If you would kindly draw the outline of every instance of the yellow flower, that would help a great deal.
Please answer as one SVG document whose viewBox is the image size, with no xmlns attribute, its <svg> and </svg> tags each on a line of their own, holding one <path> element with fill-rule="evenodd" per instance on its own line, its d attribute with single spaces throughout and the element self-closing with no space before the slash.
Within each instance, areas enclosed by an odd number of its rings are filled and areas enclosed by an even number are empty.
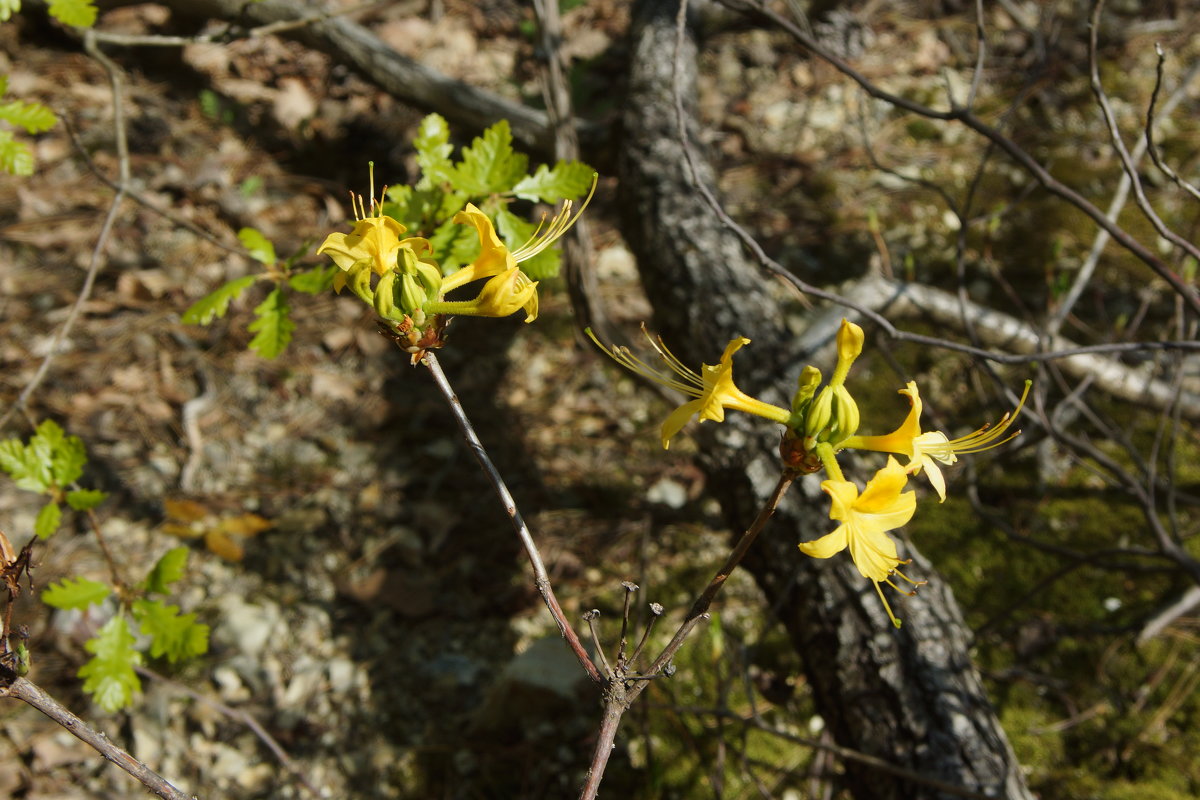
<svg viewBox="0 0 1200 800">
<path fill-rule="evenodd" d="M 817 558 L 828 558 L 847 548 L 855 565 L 863 576 L 875 582 L 876 589 L 893 623 L 899 628 L 899 622 L 892 613 L 879 585 L 883 581 L 896 588 L 889 577 L 895 573 L 914 583 L 897 570 L 905 562 L 898 558 L 896 543 L 886 532 L 908 524 L 915 511 L 916 501 L 914 492 L 904 492 L 908 474 L 893 457 L 889 456 L 887 465 L 876 473 L 861 494 L 854 483 L 843 480 L 825 480 L 821 487 L 831 498 L 831 519 L 843 522 L 833 532 L 813 541 L 801 543 L 798 548 L 807 555 Z"/>
<path fill-rule="evenodd" d="M 484 285 L 477 297 L 468 301 L 444 301 L 426 304 L 425 308 L 434 313 L 454 314 L 470 316 L 501 317 L 508 316 L 524 307 L 530 314 L 525 321 L 529 322 L 536 317 L 537 307 L 536 282 L 531 280 L 516 266 L 491 277 Z"/>
<path fill-rule="evenodd" d="M 540 225 L 526 243 L 511 252 L 499 238 L 489 217 L 473 204 L 468 204 L 464 210 L 455 215 L 454 223 L 473 225 L 480 240 L 480 254 L 472 263 L 444 278 L 440 290 L 445 293 L 479 279 L 492 278 L 515 268 L 521 263 L 534 257 L 552 245 L 572 227 L 590 201 L 596 185 L 593 180 L 592 189 L 577 211 L 572 215 L 573 204 L 569 199 L 547 225 Z M 526 299 L 522 304 L 503 314 L 498 312 L 508 304 L 493 305 L 482 301 L 481 297 L 462 306 L 451 302 L 428 303 L 425 310 L 431 313 L 451 313 L 481 316 L 506 316 L 523 307 L 527 314 L 525 322 L 532 322 L 538 315 L 537 283 L 522 271 L 513 284 Z"/>
<path fill-rule="evenodd" d="M 1015 410 L 1005 414 L 996 426 L 985 425 L 972 433 L 952 440 L 940 431 L 921 432 L 919 419 L 923 406 L 916 383 L 911 381 L 900 392 L 909 398 L 911 407 L 908 415 L 898 428 L 890 434 L 875 436 L 853 436 L 841 442 L 838 447 L 868 450 L 906 455 L 910 458 L 905 470 L 911 474 L 918 474 L 923 470 L 941 500 L 945 500 L 945 480 L 938 463 L 949 465 L 955 463 L 959 454 L 969 454 L 988 450 L 1006 442 L 1018 435 L 1020 431 L 1005 434 L 1023 407 L 1031 385 L 1031 381 L 1026 381 L 1023 393 Z"/>
<path fill-rule="evenodd" d="M 355 214 L 355 225 L 350 233 L 334 233 L 329 235 L 318 250 L 318 254 L 328 254 L 341 271 L 334 277 L 333 288 L 338 293 L 348 284 L 367 303 L 373 302 L 375 293 L 370 284 L 370 273 L 381 277 L 399 268 L 403 269 L 408 262 L 417 262 L 422 254 L 433 252 L 428 240 L 418 237 L 400 238 L 407 228 L 396 220 L 382 214 L 381 205 L 371 196 L 369 216 L 363 196 L 351 196 Z M 411 257 L 402 257 L 402 252 L 411 251 Z"/>
<path fill-rule="evenodd" d="M 628 348 L 615 346 L 608 348 L 601 344 L 589 328 L 587 332 L 593 342 L 624 367 L 657 383 L 695 398 L 685 403 L 669 415 L 662 427 L 663 448 L 668 448 L 670 440 L 695 415 L 704 420 L 723 421 L 725 408 L 729 408 L 764 417 L 786 425 L 792 416 L 790 411 L 764 402 L 747 395 L 734 384 L 732 376 L 732 358 L 734 353 L 751 340 L 737 336 L 730 341 L 717 365 L 702 365 L 701 374 L 683 365 L 665 346 L 660 339 L 656 340 L 643 330 L 651 345 L 670 371 L 652 367 L 633 355 Z"/>
<path fill-rule="evenodd" d="M 875 581 L 886 581 L 891 573 L 903 562 L 898 558 L 896 544 L 885 532 L 906 525 L 915 512 L 916 500 L 914 492 L 902 492 L 907 482 L 907 473 L 893 457 L 889 456 L 887 466 L 878 471 L 861 494 L 853 482 L 842 480 L 825 480 L 821 489 L 831 496 L 830 518 L 844 523 L 831 533 L 816 540 L 799 544 L 801 551 L 815 558 L 827 558 L 847 548 L 857 568 L 863 576 Z"/>
</svg>

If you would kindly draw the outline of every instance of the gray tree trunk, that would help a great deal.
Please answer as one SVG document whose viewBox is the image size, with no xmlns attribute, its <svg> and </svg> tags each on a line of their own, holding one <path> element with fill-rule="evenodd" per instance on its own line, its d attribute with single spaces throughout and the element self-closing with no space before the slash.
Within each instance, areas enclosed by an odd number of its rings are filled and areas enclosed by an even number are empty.
<svg viewBox="0 0 1200 800">
<path fill-rule="evenodd" d="M 902 555 L 915 559 L 908 574 L 930 580 L 915 598 L 891 597 L 893 606 L 904 621 L 903 629 L 894 630 L 870 582 L 862 577 L 845 554 L 824 561 L 803 557 L 795 545 L 831 531 L 828 500 L 819 490 L 818 476 L 799 480 L 745 562 L 777 612 L 805 663 L 817 706 L 838 743 L 955 787 L 1018 800 L 1032 798 L 968 653 L 969 635 L 951 591 L 916 550 L 902 545 Z M 784 406 L 810 353 L 797 352 L 770 278 L 749 262 L 736 238 L 721 225 L 692 184 L 679 139 L 671 91 L 677 0 L 640 0 L 632 32 L 629 94 L 625 103 L 621 174 L 623 231 L 637 257 L 645 287 L 655 310 L 654 326 L 686 364 L 713 363 L 730 337 L 740 333 L 754 341 L 737 356 L 735 376 L 741 389 Z M 772 488 L 779 471 L 777 426 L 756 417 L 731 412 L 724 423 L 699 426 L 709 490 L 721 503 L 731 526 L 738 530 L 750 522 Z M 941 798 L 951 796 L 937 788 L 886 775 L 868 766 L 846 762 L 846 782 L 856 798 Z M 690 27 L 680 56 L 686 117 L 693 126 L 697 46 Z M 701 181 L 714 187 L 713 172 L 697 146 Z"/>
</svg>

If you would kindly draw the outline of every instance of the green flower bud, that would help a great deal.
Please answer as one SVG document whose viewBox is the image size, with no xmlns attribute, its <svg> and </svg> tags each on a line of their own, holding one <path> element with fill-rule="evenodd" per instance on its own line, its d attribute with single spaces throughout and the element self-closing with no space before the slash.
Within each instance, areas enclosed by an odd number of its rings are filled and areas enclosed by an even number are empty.
<svg viewBox="0 0 1200 800">
<path fill-rule="evenodd" d="M 804 421 L 804 434 L 806 444 L 815 443 L 830 424 L 832 419 L 833 392 L 830 387 L 826 386 L 820 392 L 809 406 Z"/>
<path fill-rule="evenodd" d="M 835 446 L 843 440 L 852 436 L 856 433 L 860 422 L 860 415 L 856 402 L 848 390 L 843 386 L 834 387 L 834 412 L 833 427 L 830 440 Z"/>
<path fill-rule="evenodd" d="M 375 289 L 373 304 L 377 314 L 386 319 L 400 319 L 402 315 L 396 305 L 395 298 L 395 285 L 398 274 L 393 270 L 386 273 L 381 277 Z"/>
<path fill-rule="evenodd" d="M 423 308 L 428 299 L 427 294 L 418 281 L 413 275 L 404 274 L 399 276 L 400 288 L 399 293 L 400 307 L 405 314 L 410 314 Z"/>
</svg>

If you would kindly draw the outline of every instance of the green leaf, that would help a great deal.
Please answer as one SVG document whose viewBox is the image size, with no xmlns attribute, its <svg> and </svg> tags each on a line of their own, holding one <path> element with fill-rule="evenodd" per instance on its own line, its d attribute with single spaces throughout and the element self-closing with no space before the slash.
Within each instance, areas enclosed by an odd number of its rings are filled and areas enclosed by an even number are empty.
<svg viewBox="0 0 1200 800">
<path fill-rule="evenodd" d="M 12 131 L 0 130 L 0 171 L 10 174 L 25 176 L 32 175 L 34 162 L 32 152 L 25 143 L 13 140 Z"/>
<path fill-rule="evenodd" d="M 480 249 L 477 235 L 473 227 L 448 220 L 440 225 L 429 239 L 444 274 L 449 274 L 473 260 L 479 253 Z"/>
<path fill-rule="evenodd" d="M 145 590 L 149 593 L 166 594 L 170 584 L 178 580 L 183 576 L 189 553 L 188 547 L 181 546 L 172 549 L 163 555 L 148 574 L 144 584 Z"/>
<path fill-rule="evenodd" d="M 225 315 L 231 302 L 259 279 L 257 275 L 249 275 L 228 282 L 196 302 L 185 311 L 181 319 L 186 324 L 194 324 L 207 325 L 215 318 L 221 318 Z"/>
<path fill-rule="evenodd" d="M 511 131 L 507 120 L 501 120 L 483 132 L 483 136 L 474 139 L 471 147 L 463 149 L 462 160 L 455 170 L 453 183 L 455 188 L 472 196 L 479 196 L 507 192 L 525 175 L 528 162 L 527 156 L 513 151 Z"/>
<path fill-rule="evenodd" d="M 82 475 L 83 469 L 87 462 L 86 449 L 81 439 L 76 436 L 61 437 L 62 430 L 52 423 L 60 436 L 53 441 L 51 451 L 51 467 L 53 482 L 60 487 L 65 487 L 75 482 Z M 41 429 L 45 427 L 46 423 L 39 427 L 39 437 Z"/>
<path fill-rule="evenodd" d="M 417 155 L 417 163 L 423 175 L 417 185 L 418 189 L 428 189 L 441 184 L 452 182 L 454 175 L 454 168 L 450 158 L 453 148 L 449 141 L 449 128 L 445 119 L 436 113 L 425 117 L 420 124 L 414 145 Z"/>
<path fill-rule="evenodd" d="M 3 14 L 3 10 L 7 4 L 10 9 L 9 13 L 15 12 L 20 10 L 20 0 L 0 0 L 0 14 Z M 0 96 L 2 96 L 7 92 L 8 84 L 8 75 L 0 75 Z M 5 21 L 7 17 L 0 16 L 0 21 Z"/>
<path fill-rule="evenodd" d="M 296 291 L 312 295 L 324 293 L 332 287 L 333 279 L 339 268 L 335 265 L 314 268 L 291 276 L 288 281 L 289 286 Z"/>
<path fill-rule="evenodd" d="M 150 655 L 156 658 L 165 655 L 171 663 L 201 655 L 208 650 L 209 626 L 195 622 L 196 613 L 180 614 L 178 605 L 166 605 L 159 601 L 142 599 L 134 602 L 132 609 L 143 633 L 151 637 Z"/>
<path fill-rule="evenodd" d="M 542 163 L 532 176 L 525 176 L 511 190 L 519 198 L 537 202 L 557 203 L 565 199 L 576 200 L 584 195 L 591 186 L 595 171 L 589 166 L 579 161 L 557 162 L 552 168 Z"/>
<path fill-rule="evenodd" d="M 19 12 L 21 7 L 21 0 L 0 0 L 0 22 L 8 21 L 13 13 Z M 7 80 L 6 76 L 0 79 L 0 96 L 2 96 L 6 90 Z"/>
<path fill-rule="evenodd" d="M 66 499 L 69 506 L 76 511 L 84 511 L 92 509 L 96 507 L 108 497 L 107 493 L 99 490 L 75 490 L 68 493 Z"/>
<path fill-rule="evenodd" d="M 62 512 L 58 504 L 52 501 L 42 507 L 36 517 L 34 527 L 34 531 L 39 539 L 44 540 L 48 538 L 56 532 L 61 522 Z"/>
<path fill-rule="evenodd" d="M 64 24 L 79 27 L 91 27 L 95 23 L 97 15 L 97 8 L 93 5 L 92 0 L 50 0 L 49 11 L 52 16 Z"/>
<path fill-rule="evenodd" d="M 261 232 L 256 229 L 248 227 L 242 227 L 237 234 L 239 240 L 252 258 L 268 266 L 274 265 L 277 259 L 275 249 L 271 241 L 266 238 Z"/>
<path fill-rule="evenodd" d="M 15 100 L 0 105 L 0 118 L 23 128 L 30 134 L 36 134 L 50 129 L 57 123 L 57 117 L 49 108 L 39 103 L 25 103 Z"/>
<path fill-rule="evenodd" d="M 9 474 L 19 488 L 41 493 L 47 491 L 52 486 L 51 464 L 48 456 L 22 444 L 17 438 L 0 441 L 0 469 Z"/>
<path fill-rule="evenodd" d="M 96 636 L 85 644 L 85 649 L 95 655 L 79 669 L 77 676 L 84 679 L 83 689 L 92 695 L 97 705 L 109 712 L 114 712 L 130 704 L 134 693 L 140 689 L 140 682 L 133 667 L 142 664 L 142 655 L 134 648 L 135 640 L 124 617 L 116 616 L 98 631 Z"/>
<path fill-rule="evenodd" d="M 112 591 L 106 584 L 81 577 L 72 578 L 68 577 L 57 583 L 52 583 L 42 594 L 42 599 L 44 603 L 58 609 L 83 609 L 90 605 L 101 603 Z"/>
<path fill-rule="evenodd" d="M 255 351 L 263 358 L 274 359 L 286 349 L 296 325 L 290 320 L 290 310 L 283 292 L 277 288 L 270 293 L 267 297 L 255 310 L 257 319 L 248 326 L 248 331 L 257 333 L 248 346 Z"/>
<path fill-rule="evenodd" d="M 517 216 L 502 207 L 497 213 L 495 219 L 497 231 L 509 249 L 515 249 L 527 242 L 537 228 L 536 224 Z M 557 246 L 550 246 L 535 256 L 521 262 L 520 267 L 533 280 L 543 280 L 558 275 L 561 263 L 561 255 Z"/>
</svg>

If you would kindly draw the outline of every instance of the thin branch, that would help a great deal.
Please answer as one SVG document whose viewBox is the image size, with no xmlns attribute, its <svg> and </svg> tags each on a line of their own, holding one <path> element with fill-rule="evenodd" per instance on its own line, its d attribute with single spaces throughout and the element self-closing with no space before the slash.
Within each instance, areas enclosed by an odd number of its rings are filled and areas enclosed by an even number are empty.
<svg viewBox="0 0 1200 800">
<path fill-rule="evenodd" d="M 1119 157 L 1124 171 L 1131 180 L 1137 206 L 1159 235 L 1200 262 L 1200 249 L 1170 229 L 1161 219 L 1147 198 L 1139 175 L 1118 127 L 1114 112 L 1099 77 L 1097 50 L 1098 29 L 1104 1 L 1096 0 L 1091 14 L 1088 45 L 1090 84 L 1104 117 L 1112 144 Z"/>
<path fill-rule="evenodd" d="M 243 710 L 233 708 L 217 700 L 145 667 L 136 666 L 135 670 L 142 676 L 159 682 L 190 697 L 194 700 L 207 705 L 248 728 L 273 754 L 282 765 L 295 776 L 300 785 L 314 797 L 320 798 L 328 796 L 313 785 L 305 774 L 278 742 L 258 721 L 254 716 Z"/>
<path fill-rule="evenodd" d="M 825 49 L 793 22 L 777 13 L 764 2 L 751 2 L 747 0 L 720 0 L 729 7 L 740 12 L 750 11 L 771 21 L 790 34 L 798 43 L 854 81 L 871 96 L 906 111 L 934 120 L 959 122 L 995 144 L 1028 173 L 1047 191 L 1064 200 L 1088 216 L 1099 226 L 1109 232 L 1113 239 L 1148 266 L 1177 292 L 1194 312 L 1200 313 L 1200 295 L 1169 266 L 1146 246 L 1114 222 L 1108 220 L 1102 211 L 1077 192 L 1055 178 L 1027 152 L 1011 139 L 976 116 L 969 108 L 956 108 L 940 111 L 883 90 L 843 60 Z M 760 257 L 761 249 L 743 229 L 730 226 L 763 264 L 768 265 L 764 255 Z M 830 293 L 808 291 L 814 288 L 795 278 L 792 283 L 802 290 L 819 297 L 834 300 Z M 728 216 L 719 211 L 718 215 L 728 227 Z M 843 298 L 838 300 L 848 307 L 855 307 Z M 779 275 L 786 278 L 787 271 L 781 268 Z"/>
<path fill-rule="evenodd" d="M 435 354 L 429 351 L 421 362 L 428 370 L 446 401 L 464 438 L 501 502 L 525 551 L 535 575 L 537 589 L 558 625 L 561 634 L 590 678 L 599 685 L 606 681 L 588 654 L 577 634 L 566 617 L 554 593 L 549 576 L 530 532 L 503 478 L 487 453 L 463 409 L 461 403 L 440 366 Z"/>
<path fill-rule="evenodd" d="M 182 792 L 143 763 L 115 744 L 104 734 L 96 730 L 63 706 L 38 686 L 22 677 L 17 677 L 8 685 L 0 688 L 0 696 L 12 697 L 23 701 L 32 706 L 94 749 L 106 759 L 128 773 L 150 790 L 165 800 L 195 800 L 193 796 Z"/>
<path fill-rule="evenodd" d="M 104 264 L 103 252 L 123 203 L 130 176 L 130 161 L 125 127 L 123 97 L 123 79 L 118 67 L 100 51 L 96 45 L 93 31 L 87 30 L 84 40 L 86 51 L 101 64 L 108 74 L 113 101 L 114 131 L 119 168 L 119 184 L 92 251 L 83 285 L 63 324 L 59 327 L 42 362 L 33 376 L 10 408 L 0 418 L 1 429 L 16 411 L 25 411 L 30 398 L 43 381 L 63 342 L 70 333 L 79 317 L 83 306 L 90 297 L 97 277 Z"/>
<path fill-rule="evenodd" d="M 708 610 L 713 600 L 728 578 L 740 563 L 751 546 L 772 515 L 785 494 L 797 476 L 791 470 L 785 470 L 780 476 L 775 487 L 756 518 L 739 539 L 724 564 L 717 571 L 706 587 L 695 600 L 679 630 L 645 673 L 649 675 L 658 675 L 670 661 L 681 646 L 689 630 Z M 641 684 L 630 692 L 633 700 L 646 684 Z"/>
<path fill-rule="evenodd" d="M 1157 100 L 1163 83 L 1165 54 L 1161 46 L 1156 43 L 1155 47 L 1158 58 L 1156 68 L 1156 80 L 1147 111 L 1145 130 L 1145 141 L 1154 164 L 1178 186 L 1186 191 L 1196 199 L 1200 201 L 1200 189 L 1179 177 L 1175 171 L 1161 160 L 1153 140 Z M 1185 89 L 1200 67 L 1200 63 L 1194 63 L 1180 83 L 1172 97 L 1182 97 Z M 1170 113 L 1170 100 L 1167 107 L 1163 108 L 1164 113 Z"/>
<path fill-rule="evenodd" d="M 775 728 L 756 714 L 748 717 L 729 710 L 695 707 L 674 706 L 676 712 L 704 715 L 733 720 L 791 743 L 830 753 L 845 761 L 851 761 L 865 765 L 884 773 L 935 789 L 940 792 L 974 800 L 992 800 L 993 796 L 974 791 L 894 765 L 884 760 L 853 749 L 818 740 L 800 736 Z"/>
</svg>

